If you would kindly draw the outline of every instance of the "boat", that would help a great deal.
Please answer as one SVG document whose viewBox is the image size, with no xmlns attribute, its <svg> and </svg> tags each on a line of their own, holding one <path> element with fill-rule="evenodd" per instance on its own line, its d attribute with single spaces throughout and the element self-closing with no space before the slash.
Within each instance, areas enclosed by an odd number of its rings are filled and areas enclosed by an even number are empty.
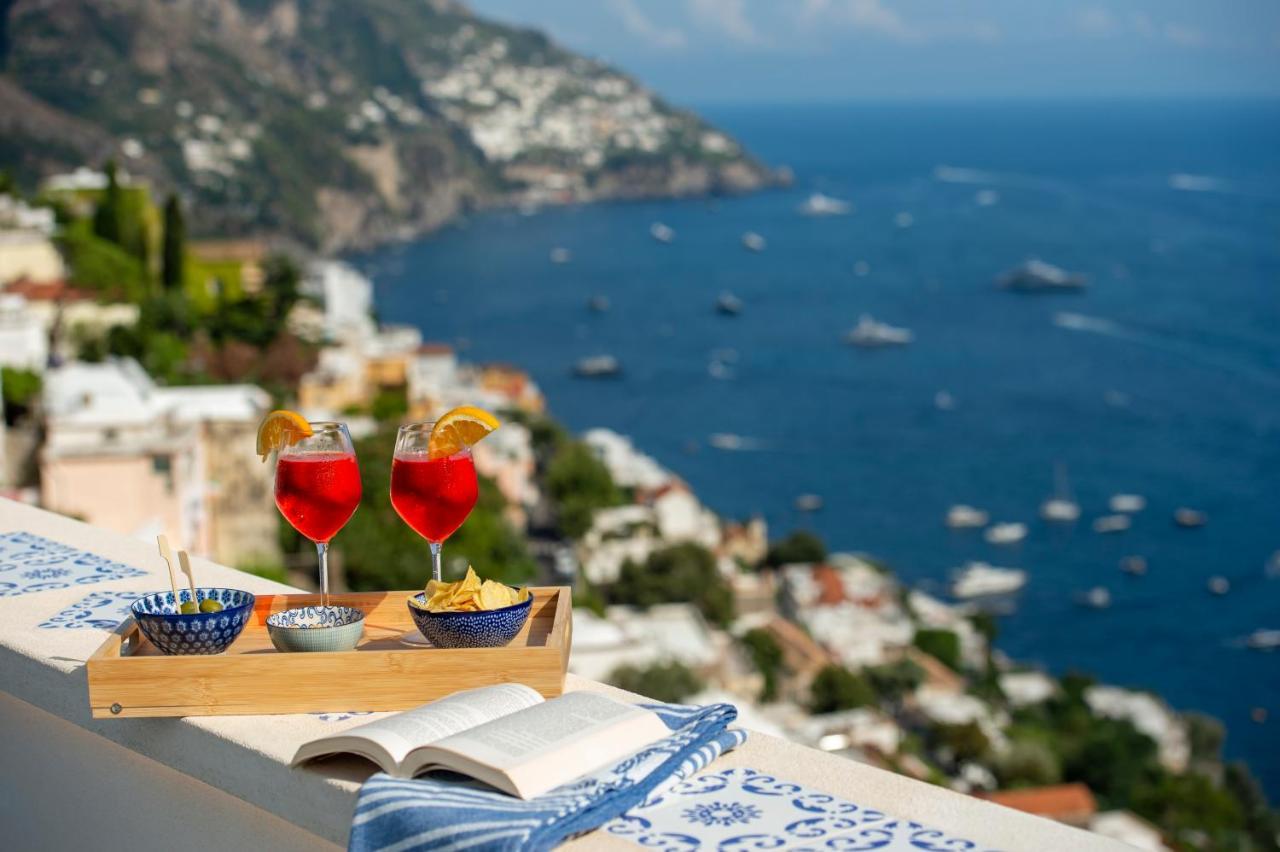
<svg viewBox="0 0 1280 852">
<path fill-rule="evenodd" d="M 597 294 L 590 297 L 587 303 L 589 310 L 595 313 L 604 313 L 610 310 L 611 304 L 609 298 L 603 295 Z"/>
<path fill-rule="evenodd" d="M 549 256 L 552 263 L 559 264 L 563 264 L 568 263 L 571 259 L 571 253 L 568 248 L 560 247 L 555 247 L 550 252 Z"/>
<path fill-rule="evenodd" d="M 1077 603 L 1083 606 L 1095 609 L 1105 609 L 1111 606 L 1112 598 L 1110 591 L 1106 587 L 1096 586 L 1077 596 Z"/>
<path fill-rule="evenodd" d="M 947 390 L 940 390 L 935 393 L 934 400 L 934 405 L 937 410 L 944 411 L 952 411 L 955 407 L 955 400 L 953 395 Z"/>
<path fill-rule="evenodd" d="M 799 210 L 803 215 L 812 216 L 833 216 L 846 215 L 852 212 L 853 206 L 850 202 L 826 195 L 820 192 L 814 192 L 800 205 Z"/>
<path fill-rule="evenodd" d="M 794 505 L 797 511 L 804 512 L 815 512 L 821 510 L 824 504 L 823 498 L 816 494 L 809 493 L 798 495 L 794 501 Z"/>
<path fill-rule="evenodd" d="M 575 363 L 573 369 L 573 375 L 584 378 L 611 378 L 619 376 L 622 371 L 621 365 L 616 357 L 606 354 L 583 357 Z"/>
<path fill-rule="evenodd" d="M 1272 629 L 1257 629 L 1247 637 L 1245 643 L 1248 647 L 1257 650 L 1269 650 L 1280 648 L 1280 630 Z"/>
<path fill-rule="evenodd" d="M 987 512 L 965 504 L 955 504 L 948 510 L 945 521 L 946 526 L 952 529 L 967 529 L 980 528 L 986 526 L 990 520 Z"/>
<path fill-rule="evenodd" d="M 1174 521 L 1177 526 L 1183 528 L 1196 528 L 1203 527 L 1207 522 L 1207 516 L 1203 512 L 1193 509 L 1185 507 L 1180 507 L 1174 511 Z"/>
<path fill-rule="evenodd" d="M 1028 530 L 1026 524 L 1017 522 L 1005 522 L 992 525 L 984 533 L 985 540 L 991 544 L 1003 545 L 1020 543 L 1026 537 Z"/>
<path fill-rule="evenodd" d="M 660 243 L 669 244 L 675 239 L 675 230 L 661 222 L 656 222 L 650 225 L 649 232 L 652 238 Z"/>
<path fill-rule="evenodd" d="M 1146 498 L 1140 495 L 1119 493 L 1111 496 L 1109 502 L 1109 508 L 1114 513 L 1135 513 L 1143 511 L 1146 507 Z"/>
<path fill-rule="evenodd" d="M 911 228 L 914 223 L 914 217 L 910 212 L 902 211 L 895 215 L 894 220 L 895 226 L 901 229 Z"/>
<path fill-rule="evenodd" d="M 1086 276 L 1076 273 L 1071 273 L 1055 265 L 1033 258 L 997 277 L 998 286 L 1012 291 L 1033 293 L 1056 292 L 1073 292 L 1082 290 L 1087 284 Z"/>
<path fill-rule="evenodd" d="M 749 231 L 742 235 L 741 241 L 744 248 L 753 252 L 760 252 L 764 251 L 767 245 L 765 238 L 757 232 Z"/>
<path fill-rule="evenodd" d="M 1027 575 L 1022 569 L 996 567 L 981 561 L 972 561 L 956 572 L 950 591 L 954 597 L 964 599 L 1013 593 L 1026 585 Z"/>
<path fill-rule="evenodd" d="M 1135 555 L 1123 558 L 1120 562 L 1120 570 L 1125 573 L 1135 576 L 1143 576 L 1147 573 L 1148 567 L 1148 563 L 1144 557 Z"/>
<path fill-rule="evenodd" d="M 759 447 L 759 441 L 732 433 L 712 433 L 708 439 L 708 443 L 714 448 L 727 451 L 735 451 L 755 449 Z"/>
<path fill-rule="evenodd" d="M 905 345 L 913 342 L 914 336 L 910 329 L 896 327 L 877 321 L 868 314 L 863 314 L 854 328 L 847 332 L 844 340 L 851 345 L 867 348 L 875 348 Z"/>
<path fill-rule="evenodd" d="M 741 313 L 743 308 L 743 304 L 741 300 L 732 293 L 728 291 L 722 291 L 717 298 L 715 305 L 715 310 L 722 315 L 731 316 L 735 316 Z"/>
<path fill-rule="evenodd" d="M 1000 199 L 999 193 L 991 189 L 983 189 L 975 192 L 974 200 L 977 206 L 982 207 L 988 207 L 996 205 Z"/>
<path fill-rule="evenodd" d="M 1216 575 L 1208 579 L 1207 588 L 1210 593 L 1219 596 L 1227 594 L 1230 590 L 1230 581 L 1224 576 Z"/>
<path fill-rule="evenodd" d="M 1042 503 L 1040 509 L 1040 515 L 1043 520 L 1051 522 L 1072 523 L 1078 520 L 1081 511 L 1079 505 L 1072 499 L 1067 481 L 1065 466 L 1058 463 L 1055 467 L 1055 487 L 1054 496 Z"/>
<path fill-rule="evenodd" d="M 719 380 L 727 380 L 732 379 L 734 375 L 732 368 L 723 361 L 718 359 L 712 359 L 708 364 L 708 374 L 713 378 Z"/>
<path fill-rule="evenodd" d="M 1094 532 L 1101 534 L 1109 534 L 1127 531 L 1131 526 L 1131 518 L 1125 514 L 1111 514 L 1096 518 L 1093 522 L 1092 527 Z"/>
</svg>

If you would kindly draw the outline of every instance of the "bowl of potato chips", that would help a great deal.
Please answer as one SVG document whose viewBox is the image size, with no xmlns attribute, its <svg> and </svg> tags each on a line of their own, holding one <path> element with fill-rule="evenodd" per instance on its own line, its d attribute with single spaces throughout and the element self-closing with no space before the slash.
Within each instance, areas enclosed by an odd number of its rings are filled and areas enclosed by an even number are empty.
<svg viewBox="0 0 1280 852">
<path fill-rule="evenodd" d="M 469 565 L 465 578 L 450 584 L 431 580 L 424 591 L 408 598 L 408 607 L 412 618 L 422 635 L 434 646 L 440 648 L 493 647 L 506 645 L 519 633 L 531 611 L 532 595 L 528 589 L 516 589 L 493 580 L 481 580 Z"/>
</svg>

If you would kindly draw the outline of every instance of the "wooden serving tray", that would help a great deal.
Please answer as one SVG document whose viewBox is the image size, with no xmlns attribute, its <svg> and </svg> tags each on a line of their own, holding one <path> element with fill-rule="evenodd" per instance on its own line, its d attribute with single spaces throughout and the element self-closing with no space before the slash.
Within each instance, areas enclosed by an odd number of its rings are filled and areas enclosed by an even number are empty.
<svg viewBox="0 0 1280 852">
<path fill-rule="evenodd" d="M 319 605 L 318 594 L 258 596 L 248 624 L 224 654 L 165 656 L 142 635 L 133 617 L 127 618 L 87 662 L 89 697 L 93 718 L 405 710 L 459 690 L 507 682 L 524 683 L 548 698 L 561 694 L 570 653 L 572 626 L 570 587 L 533 587 L 531 613 L 520 633 L 506 647 L 443 649 L 405 643 L 406 634 L 418 635 L 407 608 L 408 591 L 330 595 L 330 604 L 357 607 L 366 613 L 364 636 L 353 651 L 340 652 L 281 653 L 274 649 L 266 628 L 266 617 L 283 609 Z"/>
</svg>

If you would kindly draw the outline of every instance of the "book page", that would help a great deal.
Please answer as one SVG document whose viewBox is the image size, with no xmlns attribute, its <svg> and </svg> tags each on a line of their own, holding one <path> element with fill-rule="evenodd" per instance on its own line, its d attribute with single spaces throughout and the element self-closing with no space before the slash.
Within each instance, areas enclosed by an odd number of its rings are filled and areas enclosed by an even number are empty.
<svg viewBox="0 0 1280 852">
<path fill-rule="evenodd" d="M 501 684 L 456 693 L 417 708 L 371 722 L 334 735 L 309 742 L 302 747 L 295 758 L 295 764 L 314 756 L 348 750 L 350 741 L 363 739 L 377 744 L 398 764 L 413 749 L 543 703 L 544 699 L 533 688 L 520 684 Z M 382 767 L 390 772 L 393 767 Z"/>
<path fill-rule="evenodd" d="M 670 731 L 653 712 L 594 693 L 574 692 L 437 741 L 421 755 L 411 755 L 404 767 L 412 772 L 420 759 L 480 775 L 466 764 L 493 768 L 509 778 L 520 796 L 527 798 L 576 778 L 670 735 Z M 463 757 L 465 762 L 441 757 L 442 751 Z"/>
</svg>

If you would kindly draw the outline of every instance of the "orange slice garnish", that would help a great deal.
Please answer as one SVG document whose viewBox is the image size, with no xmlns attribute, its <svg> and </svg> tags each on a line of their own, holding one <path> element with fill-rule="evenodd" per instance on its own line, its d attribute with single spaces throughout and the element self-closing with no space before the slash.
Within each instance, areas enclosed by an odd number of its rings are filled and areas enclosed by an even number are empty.
<svg viewBox="0 0 1280 852">
<path fill-rule="evenodd" d="M 430 458 L 443 458 L 454 454 L 477 443 L 500 426 L 499 421 L 490 413 L 474 406 L 463 406 L 451 410 L 438 419 L 429 437 L 428 452 Z"/>
<path fill-rule="evenodd" d="M 277 410 L 268 414 L 261 423 L 257 435 L 257 452 L 265 462 L 271 451 L 295 444 L 299 441 L 312 435 L 313 431 L 308 421 L 296 412 L 288 410 Z"/>
</svg>

